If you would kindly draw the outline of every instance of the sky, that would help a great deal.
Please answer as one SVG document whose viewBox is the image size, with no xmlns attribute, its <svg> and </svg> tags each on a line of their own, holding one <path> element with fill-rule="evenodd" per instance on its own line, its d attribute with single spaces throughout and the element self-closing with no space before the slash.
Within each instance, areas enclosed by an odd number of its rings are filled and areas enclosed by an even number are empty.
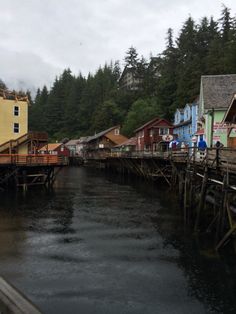
<svg viewBox="0 0 236 314">
<path fill-rule="evenodd" d="M 148 58 L 151 52 L 154 57 L 164 50 L 167 28 L 172 27 L 176 38 L 184 22 L 190 16 L 198 23 L 203 16 L 212 16 L 217 20 L 220 16 L 222 8 L 222 3 L 231 9 L 231 17 L 236 15 L 236 0 L 230 0 L 102 0 L 0 0 L 0 77 L 10 89 L 36 90 L 46 84 L 50 88 L 56 77 L 60 75 L 65 68 L 70 68 L 75 76 L 81 72 L 85 77 L 89 72 L 94 73 L 99 66 L 111 61 L 119 60 L 122 67 L 125 54 L 130 46 L 136 47 L 138 54 Z"/>
</svg>

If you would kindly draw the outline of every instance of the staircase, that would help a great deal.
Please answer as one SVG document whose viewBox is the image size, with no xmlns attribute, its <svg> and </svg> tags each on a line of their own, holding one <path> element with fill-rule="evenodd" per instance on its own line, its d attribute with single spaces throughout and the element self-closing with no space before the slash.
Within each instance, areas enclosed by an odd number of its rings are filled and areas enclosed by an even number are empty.
<svg viewBox="0 0 236 314">
<path fill-rule="evenodd" d="M 13 149 L 17 149 L 20 145 L 33 141 L 37 142 L 37 147 L 39 143 L 43 143 L 44 145 L 48 142 L 48 138 L 47 133 L 41 132 L 29 132 L 15 139 L 7 141 L 0 145 L 0 153 L 11 153 Z"/>
</svg>

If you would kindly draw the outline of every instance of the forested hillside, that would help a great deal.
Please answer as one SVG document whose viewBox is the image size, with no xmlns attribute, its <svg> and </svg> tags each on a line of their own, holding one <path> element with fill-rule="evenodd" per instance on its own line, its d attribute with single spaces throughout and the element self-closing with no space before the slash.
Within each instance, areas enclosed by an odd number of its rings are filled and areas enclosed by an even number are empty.
<svg viewBox="0 0 236 314">
<path fill-rule="evenodd" d="M 122 124 L 123 133 L 130 136 L 136 127 L 157 115 L 171 119 L 176 108 L 183 107 L 186 103 L 194 100 L 199 95 L 200 79 L 201 75 L 224 74 L 236 73 L 236 21 L 227 7 L 223 7 L 220 20 L 216 21 L 212 18 L 203 17 L 200 22 L 196 22 L 190 17 L 184 22 L 181 30 L 175 39 L 171 28 L 167 31 L 166 47 L 162 54 L 148 60 L 138 54 L 135 48 L 129 48 L 121 63 L 118 62 L 107 64 L 97 70 L 95 74 L 90 74 L 86 77 L 73 75 L 69 69 L 65 70 L 60 77 L 56 78 L 52 87 L 49 91 L 46 86 L 38 90 L 35 100 L 30 108 L 29 125 L 31 130 L 47 131 L 51 139 L 74 138 L 84 135 L 90 135 L 117 124 Z M 125 65 L 132 65 L 143 79 L 142 89 L 137 92 L 119 90 L 118 80 Z"/>
</svg>

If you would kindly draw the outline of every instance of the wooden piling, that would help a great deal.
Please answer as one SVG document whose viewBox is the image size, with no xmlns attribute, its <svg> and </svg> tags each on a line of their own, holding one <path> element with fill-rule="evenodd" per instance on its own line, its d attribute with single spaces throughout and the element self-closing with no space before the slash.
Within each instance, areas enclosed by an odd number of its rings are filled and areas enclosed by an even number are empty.
<svg viewBox="0 0 236 314">
<path fill-rule="evenodd" d="M 198 231 L 200 219 L 200 216 L 205 204 L 205 200 L 207 188 L 208 174 L 208 167 L 206 166 L 204 170 L 204 175 L 203 177 L 201 190 L 200 194 L 200 198 L 199 205 L 197 209 L 197 212 L 196 217 L 194 230 L 197 231 Z"/>
</svg>

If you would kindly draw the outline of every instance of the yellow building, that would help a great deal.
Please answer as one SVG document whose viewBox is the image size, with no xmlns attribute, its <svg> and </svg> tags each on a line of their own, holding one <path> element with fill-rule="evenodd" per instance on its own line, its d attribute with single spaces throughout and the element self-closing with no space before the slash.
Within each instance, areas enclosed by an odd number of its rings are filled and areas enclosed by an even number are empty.
<svg viewBox="0 0 236 314">
<path fill-rule="evenodd" d="M 28 153 L 28 147 L 21 138 L 28 133 L 28 100 L 26 96 L 20 96 L 10 92 L 6 91 L 0 90 L 0 153 L 4 151 L 7 146 L 7 143 L 5 146 L 1 144 L 8 142 L 11 147 L 15 146 L 18 154 L 24 154 Z M 10 145 L 10 140 L 12 142 Z"/>
</svg>

